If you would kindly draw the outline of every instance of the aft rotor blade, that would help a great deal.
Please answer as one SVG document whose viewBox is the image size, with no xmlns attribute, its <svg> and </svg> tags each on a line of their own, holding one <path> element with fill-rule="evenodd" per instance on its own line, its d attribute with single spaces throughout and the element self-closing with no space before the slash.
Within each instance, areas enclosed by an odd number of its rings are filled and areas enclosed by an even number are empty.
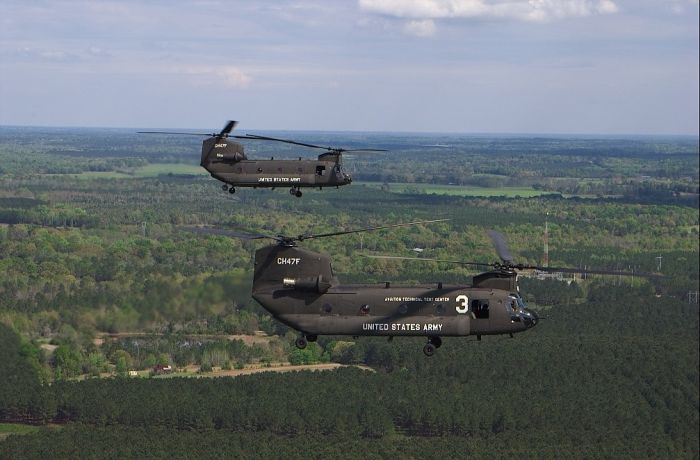
<svg viewBox="0 0 700 460">
<path fill-rule="evenodd" d="M 363 257 L 379 259 L 400 260 L 412 260 L 421 261 L 436 262 L 447 263 L 472 266 L 493 267 L 493 264 L 480 262 L 467 262 L 451 260 L 428 258 L 413 257 L 395 256 L 386 256 L 376 255 L 362 254 Z"/>
<path fill-rule="evenodd" d="M 202 133 L 180 132 L 156 131 L 139 131 L 136 133 L 143 134 L 155 134 L 178 135 L 184 135 L 213 137 L 217 137 L 221 138 L 228 137 L 230 133 L 235 127 L 239 123 L 233 120 L 229 120 L 224 127 L 219 133 Z M 234 137 L 243 137 L 241 136 L 231 136 Z"/>
<path fill-rule="evenodd" d="M 372 231 L 389 228 L 401 227 L 415 225 L 447 221 L 452 219 L 435 219 L 437 220 L 416 221 L 412 222 L 388 225 L 383 226 L 369 227 L 359 229 L 312 235 L 300 235 L 295 238 L 295 240 L 300 241 L 311 239 L 356 233 Z"/>
<path fill-rule="evenodd" d="M 504 236 L 500 233 L 494 230 L 488 230 L 488 234 L 492 241 L 498 255 L 501 260 L 506 263 L 512 263 L 513 259 L 509 251 L 508 245 Z"/>
<path fill-rule="evenodd" d="M 254 234 L 225 229 L 210 227 L 181 227 L 183 230 L 198 234 L 209 235 L 225 236 L 248 240 L 267 239 L 278 239 L 278 237 L 269 235 L 259 234 Z"/>
<path fill-rule="evenodd" d="M 219 134 L 218 137 L 227 137 L 234 128 L 238 123 L 238 122 L 233 120 L 229 120 L 225 126 Z"/>
<path fill-rule="evenodd" d="M 175 132 L 153 131 L 139 131 L 136 133 L 143 134 L 156 134 L 179 135 L 183 135 L 200 136 L 198 137 L 205 136 L 214 136 L 217 134 L 209 133 L 197 133 Z"/>
</svg>

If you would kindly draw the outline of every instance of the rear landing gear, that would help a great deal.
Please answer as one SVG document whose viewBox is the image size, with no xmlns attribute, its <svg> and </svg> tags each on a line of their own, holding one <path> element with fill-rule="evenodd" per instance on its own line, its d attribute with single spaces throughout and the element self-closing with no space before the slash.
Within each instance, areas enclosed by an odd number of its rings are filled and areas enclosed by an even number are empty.
<svg viewBox="0 0 700 460">
<path fill-rule="evenodd" d="M 228 191 L 230 194 L 234 194 L 235 193 L 235 189 L 234 187 L 230 187 Z"/>
<path fill-rule="evenodd" d="M 235 188 L 232 186 L 229 188 L 228 184 L 223 184 L 221 187 L 224 192 L 228 191 L 228 192 L 232 194 L 235 193 Z"/>
<path fill-rule="evenodd" d="M 301 191 L 298 187 L 292 187 L 289 192 L 290 194 L 295 196 L 299 198 L 300 197 L 302 196 L 302 192 Z"/>
<path fill-rule="evenodd" d="M 436 336 L 432 336 L 428 338 L 428 343 L 424 346 L 423 351 L 425 355 L 429 357 L 433 355 L 440 346 L 441 346 L 442 342 L 441 338 Z"/>
<path fill-rule="evenodd" d="M 303 335 L 305 336 L 300 337 L 295 340 L 295 346 L 300 349 L 305 349 L 307 346 L 309 342 L 316 342 L 317 340 L 317 335 Z"/>
</svg>

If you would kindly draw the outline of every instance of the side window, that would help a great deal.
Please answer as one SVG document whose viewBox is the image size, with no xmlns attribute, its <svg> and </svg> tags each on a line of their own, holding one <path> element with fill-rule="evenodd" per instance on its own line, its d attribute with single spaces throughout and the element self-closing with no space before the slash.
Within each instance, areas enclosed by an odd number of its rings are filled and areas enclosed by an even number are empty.
<svg viewBox="0 0 700 460">
<path fill-rule="evenodd" d="M 473 299 L 471 302 L 471 310 L 474 314 L 475 318 L 480 319 L 485 319 L 489 318 L 489 305 L 488 300 Z"/>
<path fill-rule="evenodd" d="M 325 172 L 326 167 L 322 165 L 318 165 L 317 167 L 316 165 L 316 175 L 321 176 L 322 176 L 326 173 Z"/>
</svg>

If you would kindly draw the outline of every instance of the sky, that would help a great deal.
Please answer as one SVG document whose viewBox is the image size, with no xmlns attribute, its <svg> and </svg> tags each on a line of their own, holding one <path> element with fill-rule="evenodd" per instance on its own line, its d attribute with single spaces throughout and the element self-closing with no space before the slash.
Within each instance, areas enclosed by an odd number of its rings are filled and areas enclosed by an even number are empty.
<svg viewBox="0 0 700 460">
<path fill-rule="evenodd" d="M 240 122 L 236 130 L 287 130 L 571 134 L 699 134 L 699 0 L 360 0 L 198 1 L 0 0 L 0 125 L 220 129 L 229 118 Z"/>
</svg>

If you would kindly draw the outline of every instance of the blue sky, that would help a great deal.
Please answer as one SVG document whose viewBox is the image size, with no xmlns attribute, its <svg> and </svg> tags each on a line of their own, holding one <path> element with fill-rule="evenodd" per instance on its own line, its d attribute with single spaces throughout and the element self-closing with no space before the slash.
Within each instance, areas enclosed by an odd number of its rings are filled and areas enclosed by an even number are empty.
<svg viewBox="0 0 700 460">
<path fill-rule="evenodd" d="M 0 0 L 0 125 L 202 128 L 217 129 L 228 119 L 240 120 L 239 129 L 415 131 L 503 133 L 698 134 L 699 116 L 698 0 L 396 0 L 166 1 Z"/>
</svg>

